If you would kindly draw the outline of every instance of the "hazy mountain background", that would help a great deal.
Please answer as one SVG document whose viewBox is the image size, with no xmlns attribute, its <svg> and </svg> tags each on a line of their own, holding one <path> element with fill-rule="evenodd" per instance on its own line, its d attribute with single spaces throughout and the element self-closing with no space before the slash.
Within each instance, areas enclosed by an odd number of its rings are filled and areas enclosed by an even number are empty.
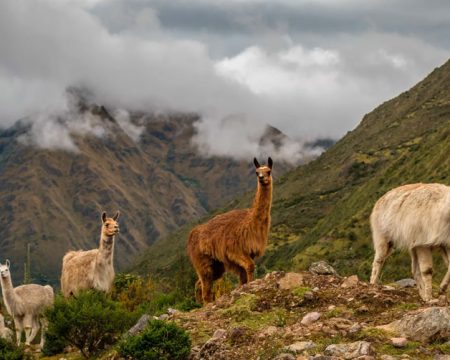
<svg viewBox="0 0 450 360">
<path fill-rule="evenodd" d="M 254 183 L 253 159 L 237 160 L 227 157 L 203 157 L 194 142 L 198 115 L 176 113 L 168 114 L 126 113 L 128 123 L 123 124 L 124 114 L 90 102 L 78 91 L 71 89 L 71 112 L 55 120 L 70 129 L 80 128 L 80 117 L 89 121 L 90 128 L 97 129 L 98 134 L 69 133 L 73 150 L 55 148 L 63 138 L 52 139 L 53 148 L 45 149 L 28 142 L 37 136 L 26 118 L 0 133 L 0 226 L 3 232 L 0 241 L 1 257 L 11 259 L 15 279 L 21 282 L 27 245 L 31 245 L 31 276 L 36 281 L 58 283 L 62 257 L 67 250 L 96 248 L 98 244 L 101 224 L 100 217 L 102 210 L 112 215 L 115 210 L 121 210 L 120 231 L 116 244 L 115 263 L 119 271 L 159 237 L 201 217 L 251 188 Z M 275 128 L 267 127 L 260 141 L 262 148 L 279 148 L 288 137 Z M 311 152 L 303 156 L 305 162 L 333 141 L 325 139 L 304 146 Z M 277 176 L 294 166 L 284 161 L 277 161 Z"/>
</svg>

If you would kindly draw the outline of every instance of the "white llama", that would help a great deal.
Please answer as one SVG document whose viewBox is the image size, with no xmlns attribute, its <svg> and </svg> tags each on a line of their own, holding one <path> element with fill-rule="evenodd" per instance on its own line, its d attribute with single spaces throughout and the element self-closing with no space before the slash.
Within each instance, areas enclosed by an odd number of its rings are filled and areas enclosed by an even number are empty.
<svg viewBox="0 0 450 360">
<path fill-rule="evenodd" d="M 111 289 L 115 274 L 113 264 L 113 259 L 115 236 L 119 231 L 118 221 L 119 215 L 119 211 L 111 218 L 107 218 L 106 213 L 102 212 L 102 227 L 99 248 L 86 251 L 70 251 L 64 256 L 63 260 L 61 280 L 61 289 L 64 297 L 68 297 L 75 294 L 81 290 L 96 289 L 107 292 Z"/>
<path fill-rule="evenodd" d="M 385 260 L 395 247 L 409 250 L 412 261 L 411 269 L 419 289 L 419 293 L 424 301 L 432 301 L 432 276 L 433 270 L 432 249 L 440 249 L 448 270 L 440 285 L 440 294 L 446 294 L 450 279 L 450 187 L 440 184 L 423 184 L 419 183 L 401 186 L 389 191 L 376 202 L 370 218 L 375 254 L 370 282 L 375 284 L 378 280 L 381 268 Z"/>
<path fill-rule="evenodd" d="M 40 347 L 42 348 L 44 344 L 44 336 L 45 320 L 42 316 L 43 311 L 48 307 L 52 306 L 54 301 L 54 294 L 53 289 L 50 285 L 43 286 L 35 284 L 28 284 L 19 286 L 14 288 L 12 284 L 10 270 L 10 263 L 7 259 L 5 264 L 0 264 L 0 268 L 1 284 L 3 295 L 4 304 L 8 312 L 13 318 L 15 326 L 17 344 L 20 345 L 22 333 L 24 329 L 26 339 L 25 344 L 28 345 L 33 341 L 39 329 L 41 323 L 42 327 Z"/>
</svg>

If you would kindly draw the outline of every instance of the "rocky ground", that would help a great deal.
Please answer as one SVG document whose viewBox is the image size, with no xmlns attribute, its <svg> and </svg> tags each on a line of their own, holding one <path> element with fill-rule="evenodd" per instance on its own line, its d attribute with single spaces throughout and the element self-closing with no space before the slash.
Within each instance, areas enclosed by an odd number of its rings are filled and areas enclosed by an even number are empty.
<svg viewBox="0 0 450 360">
<path fill-rule="evenodd" d="M 416 288 L 410 287 L 412 281 L 405 281 L 387 286 L 374 286 L 358 280 L 357 275 L 343 278 L 320 266 L 317 272 L 329 275 L 316 274 L 311 272 L 295 273 L 274 272 L 237 289 L 200 309 L 185 313 L 176 311 L 165 314 L 162 318 L 175 321 L 189 332 L 193 343 L 192 360 L 259 359 L 295 360 L 308 359 L 450 359 L 450 327 L 450 312 L 448 307 L 430 306 L 423 303 L 418 296 Z"/>
</svg>

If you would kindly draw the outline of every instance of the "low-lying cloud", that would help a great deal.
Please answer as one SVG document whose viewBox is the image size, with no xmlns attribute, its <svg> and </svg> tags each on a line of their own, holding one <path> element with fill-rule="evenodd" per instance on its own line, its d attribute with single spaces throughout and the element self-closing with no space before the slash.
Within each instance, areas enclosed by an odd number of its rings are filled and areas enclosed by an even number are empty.
<svg viewBox="0 0 450 360">
<path fill-rule="evenodd" d="M 95 136 L 109 136 L 96 119 L 74 114 L 67 105 L 66 89 L 73 86 L 90 89 L 95 102 L 117 109 L 140 111 L 182 111 L 199 113 L 201 118 L 196 125 L 198 133 L 192 142 L 206 155 L 226 155 L 245 158 L 261 149 L 260 139 L 267 123 L 277 127 L 291 138 L 279 149 L 263 148 L 291 159 L 303 155 L 305 141 L 319 137 L 338 137 L 355 126 L 362 116 L 379 103 L 408 88 L 449 57 L 449 49 L 441 46 L 439 41 L 429 43 L 415 33 L 397 32 L 375 26 L 359 29 L 350 28 L 325 36 L 317 31 L 315 23 L 307 37 L 303 23 L 301 29 L 290 28 L 293 16 L 287 16 L 283 24 L 283 9 L 292 9 L 292 15 L 307 9 L 288 1 L 281 2 L 276 24 L 269 18 L 253 16 L 248 11 L 255 3 L 249 0 L 241 1 L 243 16 L 236 16 L 239 12 L 239 2 L 219 2 L 221 24 L 233 24 L 239 20 L 240 32 L 224 25 L 219 32 L 214 30 L 214 23 L 203 29 L 191 28 L 179 11 L 180 27 L 174 26 L 177 7 L 168 8 L 162 1 L 131 1 L 33 0 L 0 1 L 0 126 L 7 127 L 23 117 L 32 122 L 31 132 L 20 140 L 25 144 L 58 149 L 78 151 L 70 134 L 91 134 Z M 120 125 L 131 138 L 138 142 L 143 128 L 130 122 L 126 110 L 115 110 L 114 115 Z M 192 1 L 193 9 L 200 14 L 216 14 L 207 1 Z M 354 6 L 358 13 L 370 11 L 350 0 L 345 6 Z M 328 7 L 323 16 L 330 17 L 333 7 Z M 70 123 L 60 120 L 71 116 Z"/>
</svg>

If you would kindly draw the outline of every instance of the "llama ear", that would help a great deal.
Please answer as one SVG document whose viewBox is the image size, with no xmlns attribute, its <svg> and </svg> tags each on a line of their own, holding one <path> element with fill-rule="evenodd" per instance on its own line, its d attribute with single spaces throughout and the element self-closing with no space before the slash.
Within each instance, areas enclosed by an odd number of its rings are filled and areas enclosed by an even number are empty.
<svg viewBox="0 0 450 360">
<path fill-rule="evenodd" d="M 106 220 L 106 214 L 104 211 L 102 214 L 102 222 L 105 222 Z"/>
<path fill-rule="evenodd" d="M 6 265 L 9 270 L 10 267 L 10 262 L 7 258 L 6 263 Z"/>
<path fill-rule="evenodd" d="M 257 169 L 258 167 L 259 169 L 260 165 L 257 159 L 255 157 L 254 159 L 254 164 Z"/>
<path fill-rule="evenodd" d="M 114 216 L 113 215 L 113 220 L 115 220 L 115 221 L 119 218 L 120 214 L 120 213 L 118 210 Z"/>
<path fill-rule="evenodd" d="M 273 163 L 273 161 L 271 157 L 268 157 L 268 166 L 271 170 L 272 169 Z"/>
</svg>

